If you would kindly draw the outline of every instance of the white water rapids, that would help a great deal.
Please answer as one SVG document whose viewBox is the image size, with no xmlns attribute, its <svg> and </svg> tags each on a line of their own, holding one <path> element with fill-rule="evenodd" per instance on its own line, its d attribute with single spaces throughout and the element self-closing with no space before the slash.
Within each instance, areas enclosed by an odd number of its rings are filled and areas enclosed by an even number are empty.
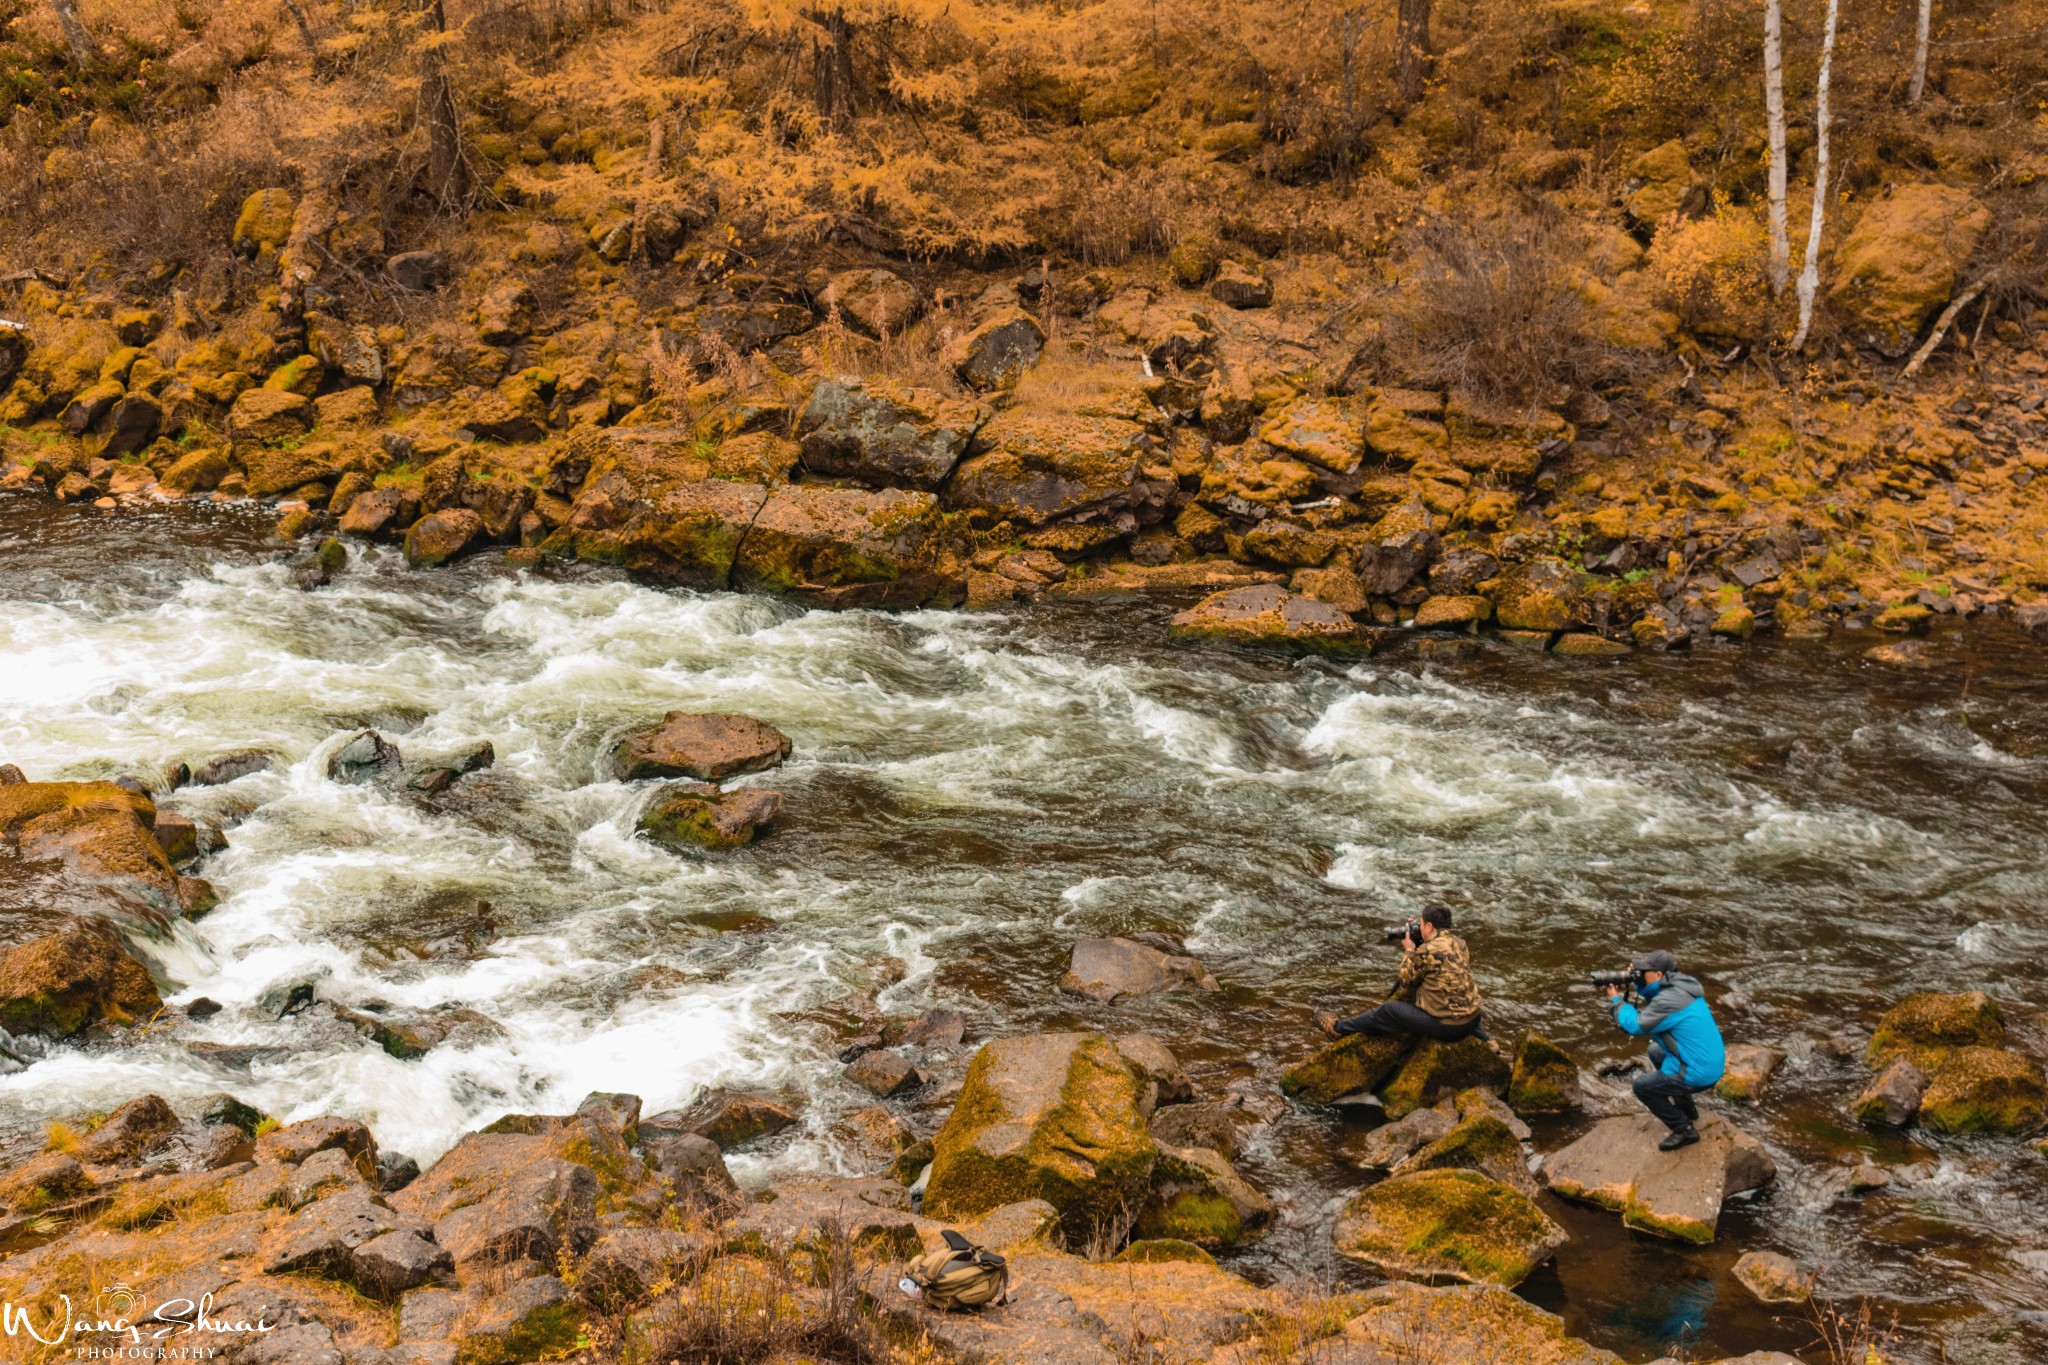
<svg viewBox="0 0 2048 1365">
<path fill-rule="evenodd" d="M 146 1090 L 178 1102 L 225 1089 L 285 1119 L 348 1113 L 423 1163 L 501 1112 L 565 1111 L 591 1090 L 632 1091 L 655 1112 L 721 1085 L 791 1090 L 808 1098 L 802 1129 L 734 1162 L 743 1177 L 838 1162 L 837 1120 L 873 1099 L 846 1082 L 819 1032 L 791 1014 L 850 991 L 879 957 L 903 957 L 911 974 L 882 998 L 899 1014 L 945 1004 L 968 1012 L 970 1041 L 1040 1027 L 1150 1028 L 1174 1044 L 1205 1089 L 1261 1084 L 1309 1046 L 1307 1007 L 1368 998 L 1391 972 L 1377 927 L 1438 897 L 1458 907 L 1499 1032 L 1537 1027 L 1590 1058 L 1628 1051 L 1573 981 L 1646 945 L 1676 946 L 1716 991 L 1731 1037 L 1792 1052 L 1774 1102 L 1740 1116 L 1771 1142 L 1789 1176 L 1749 1225 L 1754 1244 L 1822 1250 L 1850 1288 L 1914 1308 L 1968 1305 L 2048 1331 L 2048 1180 L 2005 1147 L 1895 1143 L 1881 1154 L 1935 1170 L 1895 1217 L 1844 1211 L 1824 1173 L 1870 1143 L 1841 1124 L 1838 1105 L 1862 1080 L 1853 1052 L 1883 1006 L 1914 989 L 1991 989 L 2038 1051 L 2047 912 L 2048 694 L 2025 659 L 1972 663 L 1970 700 L 1957 702 L 1958 675 L 1900 682 L 1838 653 L 1770 651 L 1603 667 L 1488 650 L 1474 660 L 1329 662 L 1167 647 L 1157 611 L 1084 607 L 1007 615 L 812 613 L 765 598 L 661 592 L 597 572 L 527 573 L 487 560 L 415 575 L 390 551 L 358 548 L 333 586 L 304 593 L 246 524 L 211 513 L 152 514 L 128 528 L 0 517 L 0 757 L 38 778 L 109 777 L 254 748 L 280 755 L 276 770 L 164 797 L 165 806 L 225 825 L 230 847 L 200 867 L 225 900 L 154 952 L 176 1005 L 209 996 L 223 1011 L 117 1044 L 57 1047 L 0 1085 L 0 1117 L 19 1125 L 105 1109 Z M 632 834 L 653 785 L 612 781 L 606 757 L 621 736 L 675 708 L 753 714 L 794 736 L 787 767 L 744 780 L 786 793 L 777 828 L 728 855 L 677 857 Z M 1173 996 L 1118 1013 L 1052 991 L 1074 937 L 1141 929 L 1176 935 L 1226 983 L 1224 998 Z M 401 1062 L 351 1033 L 257 1008 L 272 986 L 306 977 L 342 1006 L 472 1007 L 505 1031 Z M 1349 1183 L 1328 1119 L 1294 1115 L 1256 1141 L 1247 1168 L 1308 1229 Z M 333 747 L 366 724 L 392 735 L 413 765 L 489 738 L 497 764 L 439 797 L 325 779 Z M 1616 1346 L 1670 1336 L 1577 1286 L 1568 1252 L 1560 1298 Z M 1584 1274 L 1725 1283 L 1662 1252 L 1630 1270 L 1605 1252 Z M 444 948 L 489 901 L 498 937 L 472 954 Z M 1928 1216 L 1954 1231 L 1954 1263 L 1929 1282 Z M 230 1067 L 188 1043 L 283 1048 Z M 1711 1312 L 1679 1295 L 1672 1313 L 1748 1323 L 1731 1303 Z"/>
</svg>

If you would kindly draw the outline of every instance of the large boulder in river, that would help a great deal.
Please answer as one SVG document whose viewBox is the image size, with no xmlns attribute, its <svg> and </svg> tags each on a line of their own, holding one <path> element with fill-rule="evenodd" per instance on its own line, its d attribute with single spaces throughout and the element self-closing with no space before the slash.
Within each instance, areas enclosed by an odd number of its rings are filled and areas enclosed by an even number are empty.
<svg viewBox="0 0 2048 1365">
<path fill-rule="evenodd" d="M 792 750 L 792 739 L 774 727 L 744 714 L 694 713 L 679 710 L 668 712 L 658 724 L 627 737 L 614 752 L 614 771 L 621 780 L 686 777 L 702 782 L 721 782 L 729 778 L 779 766 Z"/>
<path fill-rule="evenodd" d="M 827 380 L 819 383 L 798 418 L 796 428 L 805 468 L 817 473 L 930 491 L 941 488 L 990 414 L 988 406 L 882 380 Z"/>
<path fill-rule="evenodd" d="M 470 508 L 456 507 L 432 513 L 417 520 L 405 533 L 404 551 L 409 564 L 416 567 L 438 566 L 459 555 L 485 535 L 483 516 Z"/>
<path fill-rule="evenodd" d="M 1947 1134 L 1978 1133 L 2002 1135 L 2028 1134 L 2041 1126 L 2048 1105 L 2048 1093 L 2041 1068 L 2029 1058 L 2006 1048 L 1966 1047 L 1949 1052 L 1935 1068 L 1920 1103 L 1919 1122 L 1929 1130 Z"/>
<path fill-rule="evenodd" d="M 787 484 L 769 493 L 738 550 L 731 572 L 734 589 L 773 591 L 834 609 L 863 607 L 906 608 L 932 603 L 956 603 L 964 594 L 964 563 L 956 563 L 936 498 L 928 493 L 891 489 L 878 492 Z"/>
<path fill-rule="evenodd" d="M 643 1144 L 668 1136 L 690 1134 L 707 1138 L 723 1151 L 783 1131 L 799 1122 L 800 1107 L 782 1096 L 758 1092 L 717 1090 L 708 1093 L 685 1110 L 668 1111 L 643 1119 L 639 1126 Z"/>
<path fill-rule="evenodd" d="M 573 433 L 548 473 L 547 491 L 564 496 L 580 485 L 568 518 L 542 543 L 545 552 L 614 565 L 642 577 L 699 590 L 726 588 L 736 553 L 769 493 L 762 485 L 713 477 L 712 462 L 698 454 L 697 434 L 685 426 L 586 429 Z"/>
<path fill-rule="evenodd" d="M 1282 1073 L 1282 1090 L 1295 1099 L 1327 1104 L 1374 1089 L 1398 1068 L 1413 1040 L 1377 1035 L 1353 1034 L 1334 1042 Z"/>
<path fill-rule="evenodd" d="M 2006 1041 L 2005 1025 L 1997 1003 L 1982 990 L 1956 994 L 1922 993 L 1911 995 L 1887 1012 L 1880 1020 L 1866 1049 L 1866 1059 L 1872 1067 L 1882 1067 L 1898 1056 L 1907 1056 L 1925 1071 L 1934 1068 L 1951 1050 L 1969 1047 L 2002 1047 Z"/>
<path fill-rule="evenodd" d="M 330 780 L 351 785 L 359 785 L 394 777 L 401 767 L 402 757 L 397 745 L 374 729 L 365 729 L 353 735 L 330 755 L 326 770 Z"/>
<path fill-rule="evenodd" d="M 1058 1033 L 1000 1039 L 984 1046 L 970 1065 L 957 1104 L 936 1136 L 924 1206 L 934 1218 L 970 1218 L 1021 1199 L 1043 1199 L 1059 1213 L 1070 1236 L 1084 1236 L 1142 1202 L 1158 1153 L 1139 1108 L 1142 1079 L 1108 1036 L 1098 1033 Z"/>
<path fill-rule="evenodd" d="M 1169 619 L 1169 634 L 1176 639 L 1204 639 L 1302 649 L 1331 650 L 1369 650 L 1372 636 L 1363 634 L 1354 618 L 1337 608 L 1271 583 L 1232 589 L 1213 594 Z"/>
<path fill-rule="evenodd" d="M 1352 1197 L 1339 1217 L 1333 1233 L 1338 1253 L 1397 1278 L 1433 1281 L 1485 1282 L 1513 1288 L 1569 1239 L 1528 1195 L 1476 1171 L 1453 1168 L 1398 1174 Z"/>
<path fill-rule="evenodd" d="M 1991 212 L 1963 189 L 1939 184 L 1900 185 L 1890 196 L 1869 204 L 1837 247 L 1829 292 L 1830 303 L 1846 318 L 1852 337 L 1890 357 L 1903 356 L 1914 344 L 1922 327 L 1949 301 L 1964 268 L 1991 223 Z"/>
<path fill-rule="evenodd" d="M 1628 1228 L 1695 1244 L 1712 1242 L 1724 1202 L 1732 1196 L 1763 1187 L 1775 1178 L 1776 1166 L 1759 1142 L 1718 1115 L 1706 1115 L 1697 1125 L 1702 1141 L 1669 1153 L 1658 1149 L 1668 1130 L 1654 1115 L 1642 1114 L 1604 1119 L 1578 1141 L 1543 1159 L 1542 1178 L 1552 1192 L 1618 1212 Z"/>
<path fill-rule="evenodd" d="M 1060 980 L 1059 989 L 1105 1003 L 1167 991 L 1185 985 L 1208 991 L 1219 990 L 1218 983 L 1203 965 L 1192 957 L 1169 954 L 1150 946 L 1120 937 L 1079 940 L 1072 950 L 1070 969 Z"/>
<path fill-rule="evenodd" d="M 148 795 L 106 782 L 25 782 L 0 787 L 0 848 L 10 849 L 24 864 L 55 862 L 79 879 L 97 883 L 158 913 L 174 913 L 180 906 L 179 879 L 154 835 L 155 805 Z"/>
<path fill-rule="evenodd" d="M 103 923 L 82 921 L 13 948 L 0 955 L 0 1027 L 11 1033 L 39 1033 L 58 1038 L 68 1037 L 96 1023 L 133 1024 L 151 1019 L 163 1006 L 148 971 L 127 950 L 118 933 Z"/>
<path fill-rule="evenodd" d="M 1173 485 L 1155 466 L 1161 458 L 1154 435 L 1140 424 L 1117 417 L 1040 413 L 1013 409 L 994 418 L 981 430 L 977 443 L 989 449 L 960 463 L 946 493 L 947 504 L 1032 528 L 1057 520 L 1101 521 L 1127 511 L 1138 521 L 1158 520 Z"/>
</svg>

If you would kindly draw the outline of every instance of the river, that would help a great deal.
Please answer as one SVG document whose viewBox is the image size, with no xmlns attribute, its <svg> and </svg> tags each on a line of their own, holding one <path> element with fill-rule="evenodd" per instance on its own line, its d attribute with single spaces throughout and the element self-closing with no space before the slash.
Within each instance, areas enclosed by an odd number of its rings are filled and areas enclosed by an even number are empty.
<svg viewBox="0 0 2048 1365">
<path fill-rule="evenodd" d="M 594 569 L 519 571 L 491 555 L 427 574 L 361 545 L 331 587 L 300 592 L 258 509 L 204 506 L 111 514 L 0 495 L 0 756 L 39 778 L 104 777 L 260 747 L 289 762 L 226 786 L 179 790 L 165 804 L 227 825 L 231 847 L 204 866 L 224 904 L 152 951 L 179 1004 L 205 995 L 226 1007 L 204 1023 L 48 1055 L 0 1084 L 0 1120 L 18 1130 L 154 1090 L 175 1101 L 227 1088 L 286 1119 L 345 1112 L 424 1162 L 497 1113 L 570 1108 L 588 1090 L 632 1090 L 657 1111 L 718 1085 L 789 1088 L 809 1097 L 805 1124 L 733 1165 L 744 1180 L 836 1161 L 838 1118 L 865 1103 L 798 1012 L 847 992 L 884 955 L 910 964 L 888 1008 L 960 1007 L 974 1039 L 1050 1027 L 1144 1028 L 1169 1040 L 1204 1089 L 1262 1088 L 1313 1044 L 1309 1007 L 1363 1001 L 1390 978 L 1380 927 L 1438 898 L 1456 908 L 1499 1034 L 1536 1027 L 1592 1064 L 1630 1052 L 1578 979 L 1647 946 L 1670 946 L 1711 987 L 1730 1039 L 1783 1046 L 1791 1056 L 1761 1107 L 1730 1111 L 1777 1156 L 1779 1184 L 1724 1218 L 1720 1244 L 1698 1251 L 1626 1236 L 1608 1215 L 1557 1208 L 1576 1240 L 1521 1291 L 1630 1360 L 1811 1347 L 1810 1318 L 1761 1309 L 1728 1274 L 1739 1251 L 1766 1247 L 1825 1264 L 1828 1291 L 1897 1319 L 1907 1361 L 2016 1362 L 2048 1357 L 2048 1164 L 2023 1143 L 1871 1137 L 1840 1117 L 1865 1075 L 1853 1056 L 1884 1006 L 1914 989 L 1989 989 L 2037 1057 L 2048 1000 L 2048 685 L 2030 648 L 1989 631 L 1943 640 L 1947 667 L 1902 675 L 1863 662 L 1864 638 L 1580 664 L 1489 646 L 1468 658 L 1332 660 L 1169 646 L 1158 608 L 1067 606 L 1004 613 L 825 614 L 760 597 L 659 592 Z M 631 836 L 646 789 L 611 781 L 603 760 L 618 737 L 674 708 L 744 711 L 794 736 L 792 761 L 757 781 L 787 796 L 773 834 L 728 856 L 677 858 Z M 1333 1202 L 1366 1179 L 1340 1157 L 1345 1120 L 1291 1111 L 1259 1133 L 1243 1168 L 1281 1203 L 1284 1226 L 1236 1263 L 1249 1274 L 1364 1282 L 1327 1250 Z M 266 988 L 309 976 L 337 1003 L 466 1004 L 500 1023 L 505 1035 L 399 1062 L 330 1023 L 258 1012 Z M 1178 937 L 1226 987 L 1111 1009 L 1056 994 L 1072 939 L 1145 929 Z M 422 759 L 488 737 L 498 762 L 440 797 L 324 780 L 324 759 L 349 731 L 368 724 Z M 1856 1202 L 1838 1194 L 1846 1164 L 1864 1152 L 1903 1168 L 1898 1186 Z M 232 1069 L 187 1042 L 278 1047 Z"/>
</svg>

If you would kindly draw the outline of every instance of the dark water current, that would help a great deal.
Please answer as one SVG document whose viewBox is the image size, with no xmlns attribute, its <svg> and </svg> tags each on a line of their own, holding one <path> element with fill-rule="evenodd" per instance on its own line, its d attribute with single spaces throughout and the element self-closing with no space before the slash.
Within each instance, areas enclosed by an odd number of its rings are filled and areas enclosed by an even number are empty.
<svg viewBox="0 0 2048 1365">
<path fill-rule="evenodd" d="M 1628 1053 L 1576 979 L 1643 946 L 1671 946 L 1711 987 L 1731 1039 L 1782 1046 L 1791 1056 L 1761 1107 L 1733 1112 L 1779 1159 L 1778 1186 L 1728 1214 L 1717 1246 L 1695 1251 L 1624 1234 L 1608 1215 L 1555 1206 L 1576 1240 L 1522 1291 L 1594 1341 L 1640 1362 L 1682 1345 L 1693 1358 L 1813 1345 L 1810 1319 L 1758 1307 L 1728 1273 L 1740 1251 L 1765 1247 L 1824 1264 L 1829 1293 L 1896 1319 L 1910 1361 L 2048 1360 L 2048 1163 L 2025 1143 L 1869 1137 L 1840 1117 L 1864 1076 L 1853 1056 L 1885 1004 L 1914 989 L 1989 989 L 2039 1056 L 2048 1001 L 2048 684 L 2037 649 L 1987 633 L 1943 639 L 1944 668 L 1903 676 L 1862 662 L 1865 638 L 1585 665 L 1488 646 L 1469 659 L 1306 660 L 1168 646 L 1157 607 L 1063 608 L 1005 614 L 812 614 L 763 598 L 659 593 L 598 572 L 527 573 L 487 558 L 428 575 L 360 546 L 333 587 L 302 594 L 255 513 L 207 508 L 107 515 L 0 496 L 0 756 L 38 777 L 106 776 L 256 746 L 290 764 L 166 804 L 230 824 L 231 848 L 203 869 L 227 897 L 222 909 L 152 950 L 181 1002 L 205 994 L 227 1006 L 211 1020 L 122 1045 L 58 1049 L 0 1085 L 0 1118 L 20 1131 L 153 1089 L 175 1100 L 228 1087 L 286 1118 L 345 1111 L 423 1161 L 498 1112 L 567 1108 L 589 1089 L 631 1090 L 663 1109 L 716 1084 L 791 1087 L 811 1097 L 805 1126 L 735 1165 L 745 1179 L 843 1160 L 838 1118 L 865 1103 L 797 1012 L 844 993 L 885 954 L 911 964 L 886 1008 L 961 1007 L 973 1038 L 1053 1027 L 1145 1028 L 1168 1039 L 1206 1090 L 1268 1092 L 1279 1068 L 1309 1049 L 1308 1008 L 1368 997 L 1393 968 L 1378 929 L 1433 898 L 1452 903 L 1470 940 L 1497 1033 L 1536 1027 L 1592 1062 Z M 631 836 L 644 791 L 608 780 L 602 757 L 623 732 L 676 707 L 746 711 L 794 735 L 781 828 L 754 847 L 713 861 L 675 858 Z M 1371 1121 L 1290 1112 L 1259 1132 L 1243 1165 L 1283 1206 L 1284 1227 L 1236 1263 L 1246 1274 L 1361 1281 L 1327 1249 L 1335 1201 L 1363 1181 L 1339 1146 Z M 501 1023 L 505 1036 L 397 1062 L 344 1030 L 259 1014 L 264 989 L 309 974 L 339 1003 L 467 1004 Z M 1141 930 L 1174 935 L 1209 964 L 1226 990 L 1110 1010 L 1054 992 L 1074 937 Z M 499 765 L 439 799 L 326 782 L 323 760 L 346 732 L 369 723 L 422 759 L 488 736 Z M 1839 1193 L 1847 1165 L 1867 1153 L 1899 1169 L 1893 1189 L 1858 1201 Z M 230 1065 L 189 1051 L 192 1042 L 280 1047 Z M 10 938 L 28 933 L 33 907 L 0 907 Z M 462 949 L 487 899 L 486 947 Z"/>
</svg>

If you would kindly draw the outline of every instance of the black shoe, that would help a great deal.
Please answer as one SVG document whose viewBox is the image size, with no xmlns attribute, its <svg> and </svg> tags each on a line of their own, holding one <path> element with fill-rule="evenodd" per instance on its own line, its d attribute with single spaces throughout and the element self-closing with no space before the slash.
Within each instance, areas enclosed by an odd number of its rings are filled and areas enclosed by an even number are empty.
<svg viewBox="0 0 2048 1365">
<path fill-rule="evenodd" d="M 1683 1128 L 1673 1130 L 1668 1137 L 1659 1144 L 1660 1151 L 1672 1152 L 1697 1143 L 1702 1139 L 1696 1129 L 1689 1125 Z"/>
</svg>

